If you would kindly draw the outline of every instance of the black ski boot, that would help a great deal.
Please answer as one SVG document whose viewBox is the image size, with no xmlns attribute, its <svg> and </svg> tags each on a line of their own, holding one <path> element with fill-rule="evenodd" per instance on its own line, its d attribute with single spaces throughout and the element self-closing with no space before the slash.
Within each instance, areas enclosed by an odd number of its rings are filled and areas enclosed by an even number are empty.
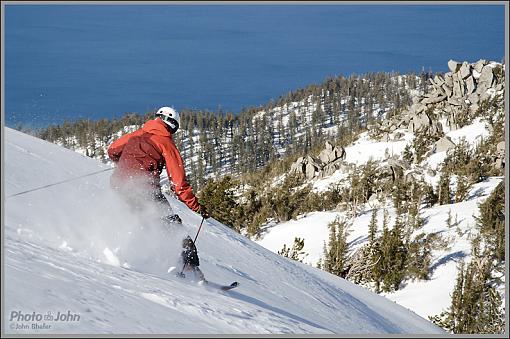
<svg viewBox="0 0 510 339">
<path fill-rule="evenodd" d="M 184 267 L 183 271 L 189 271 L 193 272 L 196 278 L 198 278 L 199 282 L 203 282 L 207 283 L 203 274 L 199 268 L 199 259 L 196 247 L 191 237 L 187 235 L 187 237 L 183 239 L 182 244 L 183 252 L 182 250 L 181 256 L 183 261 Z"/>
<path fill-rule="evenodd" d="M 167 224 L 172 223 L 182 224 L 182 220 L 179 216 L 178 214 L 172 214 L 174 215 L 169 215 L 161 217 L 162 221 Z"/>
</svg>

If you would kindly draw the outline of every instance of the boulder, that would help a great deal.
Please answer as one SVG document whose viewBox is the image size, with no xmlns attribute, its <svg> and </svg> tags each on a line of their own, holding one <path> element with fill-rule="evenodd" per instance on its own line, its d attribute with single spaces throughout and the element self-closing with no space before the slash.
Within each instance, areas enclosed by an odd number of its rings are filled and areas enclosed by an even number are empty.
<svg viewBox="0 0 510 339">
<path fill-rule="evenodd" d="M 496 152 L 498 156 L 504 157 L 505 153 L 505 143 L 503 140 L 496 145 Z"/>
<path fill-rule="evenodd" d="M 435 152 L 439 152 L 448 151 L 454 148 L 456 146 L 455 145 L 451 139 L 449 137 L 445 136 L 435 142 L 435 146 L 434 148 Z"/>
<path fill-rule="evenodd" d="M 460 68 L 460 77 L 463 79 L 465 79 L 471 75 L 471 67 L 467 62 L 463 62 L 461 67 Z"/>
<path fill-rule="evenodd" d="M 463 96 L 464 94 L 462 86 L 462 83 L 454 74 L 453 97 L 459 98 Z"/>
<path fill-rule="evenodd" d="M 445 83 L 445 84 L 451 88 L 452 86 L 453 88 L 453 78 L 452 73 L 448 72 L 449 73 L 445 73 L 445 79 L 444 77 Z"/>
<path fill-rule="evenodd" d="M 467 89 L 466 94 L 469 95 L 472 93 L 474 93 L 476 89 L 476 86 L 474 78 L 471 76 L 469 76 L 466 80 L 466 87 Z"/>
<path fill-rule="evenodd" d="M 301 157 L 296 160 L 296 162 L 291 165 L 290 173 L 294 173 L 303 174 L 307 179 L 311 179 L 316 176 L 315 175 L 318 170 L 319 170 L 319 166 L 315 160 L 310 156 L 306 156 L 308 157 Z"/>
<path fill-rule="evenodd" d="M 491 67 L 487 65 L 483 67 L 480 77 L 477 81 L 481 84 L 486 84 L 487 89 L 488 88 L 491 87 L 492 83 L 494 79 L 493 70 L 492 72 L 492 67 Z"/>
<path fill-rule="evenodd" d="M 461 106 L 461 101 L 459 99 L 452 96 L 447 99 L 448 103 L 455 106 Z"/>
<path fill-rule="evenodd" d="M 325 144 L 325 149 L 329 151 L 333 151 L 334 146 L 328 141 L 326 141 Z"/>
<path fill-rule="evenodd" d="M 326 149 L 324 149 L 320 152 L 319 157 L 320 161 L 325 164 L 329 162 L 330 156 L 331 151 Z"/>
<path fill-rule="evenodd" d="M 341 147 L 334 146 L 328 141 L 326 141 L 325 145 L 325 149 L 324 149 L 320 152 L 319 157 L 320 161 L 324 164 L 327 164 L 332 162 L 340 158 L 345 158 L 345 149 Z"/>
<path fill-rule="evenodd" d="M 307 179 L 313 179 L 315 176 L 316 170 L 317 172 L 317 167 L 310 163 L 307 163 L 305 167 L 305 175 Z"/>
<path fill-rule="evenodd" d="M 423 128 L 428 128 L 432 122 L 429 116 L 424 112 L 422 112 L 411 117 L 408 129 L 411 132 L 415 132 Z"/>
<path fill-rule="evenodd" d="M 478 104 L 479 100 L 479 96 L 476 92 L 474 93 L 469 94 L 467 98 L 469 101 L 471 105 Z"/>
<path fill-rule="evenodd" d="M 435 104 L 440 102 L 446 99 L 446 93 L 445 95 L 441 95 L 437 96 L 429 97 L 422 100 L 422 104 Z"/>
<path fill-rule="evenodd" d="M 438 75 L 437 74 L 434 78 L 434 83 L 439 87 L 441 87 L 445 82 L 445 80 Z"/>
<path fill-rule="evenodd" d="M 481 73 L 484 66 L 487 65 L 487 61 L 483 59 L 481 59 L 475 63 L 473 67 L 474 71 L 475 70 L 479 73 Z"/>
<path fill-rule="evenodd" d="M 449 60 L 448 63 L 448 67 L 452 73 L 455 73 L 459 71 L 462 65 L 462 64 L 458 62 L 453 60 Z"/>
<path fill-rule="evenodd" d="M 505 165 L 505 159 L 503 158 L 497 158 L 494 164 L 494 167 L 497 169 L 504 169 Z"/>
<path fill-rule="evenodd" d="M 452 92 L 452 87 L 449 86 L 445 83 L 442 87 L 442 88 L 446 95 L 448 97 L 452 96 L 453 90 Z"/>
</svg>

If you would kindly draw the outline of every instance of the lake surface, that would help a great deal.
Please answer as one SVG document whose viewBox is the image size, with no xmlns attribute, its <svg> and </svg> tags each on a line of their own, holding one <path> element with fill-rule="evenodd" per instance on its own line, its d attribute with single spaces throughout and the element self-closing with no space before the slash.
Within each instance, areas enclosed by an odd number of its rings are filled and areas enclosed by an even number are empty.
<svg viewBox="0 0 510 339">
<path fill-rule="evenodd" d="M 422 70 L 447 71 L 447 60 L 452 59 L 474 62 L 481 58 L 502 61 L 505 52 L 504 37 L 505 23 L 503 5 L 204 5 L 159 5 L 5 5 L 4 57 L 5 63 L 4 83 L 5 125 L 12 126 L 21 123 L 33 128 L 80 118 L 112 118 L 127 112 L 145 113 L 160 106 L 169 105 L 178 109 L 191 108 L 238 112 L 244 107 L 261 105 L 292 90 L 323 81 L 327 76 L 380 71 L 418 72 Z"/>
</svg>

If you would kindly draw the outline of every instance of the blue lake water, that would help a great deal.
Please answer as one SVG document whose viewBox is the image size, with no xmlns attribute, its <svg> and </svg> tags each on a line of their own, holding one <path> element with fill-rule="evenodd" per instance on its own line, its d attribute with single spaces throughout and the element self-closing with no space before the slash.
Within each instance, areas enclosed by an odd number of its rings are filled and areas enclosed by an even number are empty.
<svg viewBox="0 0 510 339">
<path fill-rule="evenodd" d="M 481 58 L 498 61 L 504 58 L 504 5 L 209 5 L 160 5 L 6 5 L 4 38 L 5 64 L 5 124 L 10 127 L 20 123 L 34 127 L 80 118 L 112 118 L 130 112 L 144 113 L 164 105 L 171 105 L 178 109 L 193 108 L 238 112 L 244 107 L 261 105 L 291 90 L 322 81 L 331 75 L 384 71 L 447 71 L 447 60 L 452 59 L 473 62 Z"/>
</svg>

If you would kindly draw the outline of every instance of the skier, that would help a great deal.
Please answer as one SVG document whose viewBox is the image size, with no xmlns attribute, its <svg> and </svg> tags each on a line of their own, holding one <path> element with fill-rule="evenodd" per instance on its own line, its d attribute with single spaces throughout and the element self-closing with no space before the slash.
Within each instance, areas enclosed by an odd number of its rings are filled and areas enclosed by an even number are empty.
<svg viewBox="0 0 510 339">
<path fill-rule="evenodd" d="M 172 137 L 177 131 L 179 127 L 179 113 L 171 107 L 161 107 L 156 112 L 156 118 L 147 122 L 139 129 L 123 136 L 112 143 L 108 149 L 109 158 L 117 165 L 111 177 L 111 185 L 116 190 L 128 201 L 132 208 L 141 209 L 145 201 L 155 202 L 163 220 L 181 222 L 180 216 L 174 214 L 166 198 L 161 191 L 160 175 L 165 165 L 171 185 L 171 188 L 180 200 L 186 204 L 190 209 L 201 214 L 203 218 L 210 218 L 205 206 L 199 203 L 191 187 L 187 181 L 182 158 L 173 141 Z M 183 271 L 192 271 L 200 281 L 206 282 L 203 274 L 198 267 L 199 263 L 198 254 L 194 242 L 188 235 L 182 242 L 184 250 L 181 255 L 184 266 Z"/>
<path fill-rule="evenodd" d="M 172 189 L 179 199 L 192 210 L 200 214 L 207 219 L 209 215 L 205 207 L 200 204 L 187 180 L 182 158 L 174 143 L 172 136 L 176 133 L 179 127 L 179 113 L 171 107 L 161 107 L 156 112 L 156 118 L 148 121 L 139 129 L 123 136 L 112 143 L 108 149 L 108 156 L 117 165 L 111 177 L 111 186 L 125 197 L 131 206 L 136 209 L 142 208 L 144 201 L 151 201 L 156 203 L 163 219 L 180 222 L 179 216 L 174 214 L 166 198 L 161 191 L 160 180 L 160 175 L 165 165 Z"/>
</svg>

